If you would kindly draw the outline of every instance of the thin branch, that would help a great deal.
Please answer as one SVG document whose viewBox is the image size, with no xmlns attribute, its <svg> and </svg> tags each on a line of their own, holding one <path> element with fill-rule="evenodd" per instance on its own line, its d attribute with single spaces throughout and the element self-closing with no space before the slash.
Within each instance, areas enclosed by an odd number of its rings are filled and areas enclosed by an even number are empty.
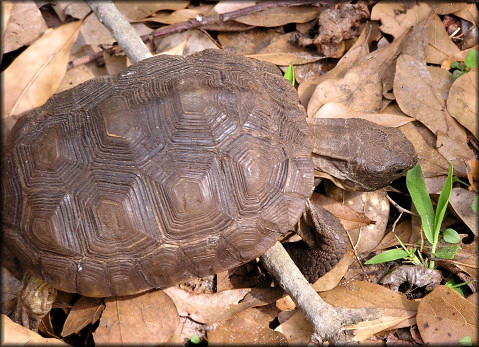
<svg viewBox="0 0 479 347">
<path fill-rule="evenodd" d="M 134 63 L 152 56 L 150 52 L 129 22 L 126 18 L 116 7 L 111 1 L 100 1 L 86 0 L 87 3 L 95 13 L 98 19 L 109 31 L 117 42 L 123 49 L 132 63 Z"/>
<path fill-rule="evenodd" d="M 296 6 L 303 5 L 320 5 L 328 3 L 324 1 L 312 0 L 288 0 L 286 1 L 270 1 L 262 2 L 256 5 L 238 10 L 216 15 L 212 15 L 194 19 L 190 19 L 187 21 L 160 28 L 150 34 L 141 36 L 141 38 L 145 43 L 153 39 L 196 28 L 200 28 L 212 24 L 220 24 L 229 20 L 273 8 Z M 85 64 L 100 58 L 103 56 L 103 51 L 84 56 L 74 60 L 69 63 L 68 68 L 69 69 Z M 106 51 L 111 55 L 121 52 L 120 46 L 115 46 Z"/>
<path fill-rule="evenodd" d="M 273 8 L 287 7 L 305 5 L 319 4 L 324 3 L 317 0 L 287 0 L 285 1 L 269 1 L 261 2 L 256 5 L 221 14 L 212 15 L 204 17 L 193 18 L 181 23 L 177 23 L 167 27 L 160 28 L 153 33 L 153 38 L 157 38 L 172 34 L 213 24 L 220 24 L 229 20 Z M 150 35 L 145 35 L 141 39 L 145 39 Z"/>
</svg>

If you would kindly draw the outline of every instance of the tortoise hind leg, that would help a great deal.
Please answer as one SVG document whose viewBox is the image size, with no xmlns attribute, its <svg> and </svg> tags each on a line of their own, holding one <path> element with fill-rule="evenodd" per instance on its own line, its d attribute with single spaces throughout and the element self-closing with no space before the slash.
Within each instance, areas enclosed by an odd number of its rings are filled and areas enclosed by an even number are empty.
<svg viewBox="0 0 479 347">
<path fill-rule="evenodd" d="M 37 278 L 30 274 L 25 272 L 22 278 L 21 284 L 17 294 L 16 304 L 12 316 L 12 320 L 34 331 L 37 331 L 42 319 L 51 309 L 56 296 L 57 291 L 42 280 Z"/>
<path fill-rule="evenodd" d="M 314 283 L 319 278 L 332 269 L 344 256 L 347 248 L 347 235 L 340 221 L 332 214 L 323 208 L 308 201 L 305 212 L 299 222 L 299 226 L 297 232 L 303 239 L 303 241 L 283 244 L 285 248 L 300 270 L 310 283 Z"/>
</svg>

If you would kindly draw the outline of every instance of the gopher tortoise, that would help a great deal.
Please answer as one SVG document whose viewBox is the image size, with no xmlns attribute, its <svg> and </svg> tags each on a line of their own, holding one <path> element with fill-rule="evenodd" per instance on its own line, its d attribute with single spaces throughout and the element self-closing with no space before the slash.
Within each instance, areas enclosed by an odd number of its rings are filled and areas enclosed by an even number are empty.
<svg viewBox="0 0 479 347">
<path fill-rule="evenodd" d="M 356 119 L 344 120 L 312 120 L 307 124 L 305 110 L 299 103 L 295 89 L 285 80 L 277 66 L 216 50 L 206 50 L 187 57 L 175 56 L 158 56 L 136 63 L 117 75 L 94 79 L 52 97 L 46 104 L 23 115 L 10 133 L 3 154 L 2 199 L 3 251 L 26 272 L 44 280 L 54 288 L 95 297 L 135 294 L 152 288 L 161 288 L 235 267 L 259 256 L 298 222 L 313 189 L 315 173 L 326 170 L 348 173 L 342 180 L 347 187 L 371 190 L 390 183 L 416 162 L 414 149 L 400 131 Z M 333 251 L 315 253 L 318 263 L 333 265 L 340 258 Z"/>
</svg>

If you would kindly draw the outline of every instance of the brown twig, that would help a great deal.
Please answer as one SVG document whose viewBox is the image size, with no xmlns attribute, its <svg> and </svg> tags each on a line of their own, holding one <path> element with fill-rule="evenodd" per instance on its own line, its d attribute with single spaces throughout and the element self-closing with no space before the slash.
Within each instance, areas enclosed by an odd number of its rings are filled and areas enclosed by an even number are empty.
<svg viewBox="0 0 479 347">
<path fill-rule="evenodd" d="M 273 8 L 288 7 L 293 6 L 319 4 L 324 4 L 324 1 L 312 0 L 287 0 L 283 1 L 265 1 L 253 6 L 221 14 L 212 15 L 186 21 L 161 28 L 150 34 L 141 36 L 141 38 L 145 43 L 155 38 L 158 38 L 192 29 L 198 28 L 212 24 L 220 24 L 229 20 Z M 103 55 L 103 51 L 84 56 L 69 62 L 68 69 L 70 69 L 90 62 L 102 57 Z M 115 46 L 106 51 L 111 55 L 119 53 L 122 50 L 117 46 Z"/>
<path fill-rule="evenodd" d="M 157 38 L 172 34 L 213 24 L 220 24 L 229 20 L 273 8 L 296 6 L 303 5 L 320 4 L 321 2 L 317 0 L 288 0 L 284 1 L 268 1 L 262 2 L 256 5 L 229 12 L 191 19 L 185 22 L 177 23 L 167 27 L 163 27 L 157 30 L 152 34 L 153 38 Z M 144 39 L 149 35 L 145 35 L 141 37 Z"/>
</svg>

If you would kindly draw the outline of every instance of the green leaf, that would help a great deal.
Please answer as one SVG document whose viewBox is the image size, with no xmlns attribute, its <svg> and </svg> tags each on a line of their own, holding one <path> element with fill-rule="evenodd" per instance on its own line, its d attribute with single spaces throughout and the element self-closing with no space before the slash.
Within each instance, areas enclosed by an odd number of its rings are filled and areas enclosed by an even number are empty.
<svg viewBox="0 0 479 347">
<path fill-rule="evenodd" d="M 471 69 L 475 68 L 477 65 L 478 60 L 477 57 L 477 53 L 475 49 L 471 49 L 467 55 L 465 59 L 465 65 Z"/>
<path fill-rule="evenodd" d="M 454 229 L 449 228 L 445 230 L 443 234 L 444 240 L 449 243 L 457 243 L 461 241 L 461 237 L 460 236 Z"/>
<path fill-rule="evenodd" d="M 459 62 L 455 61 L 451 63 L 450 68 L 453 69 L 457 69 L 459 66 Z"/>
<path fill-rule="evenodd" d="M 455 80 L 464 74 L 466 73 L 464 72 L 459 70 L 455 70 L 452 75 L 453 80 Z"/>
<path fill-rule="evenodd" d="M 402 249 L 393 249 L 384 252 L 377 255 L 365 262 L 365 264 L 369 265 L 382 263 L 408 257 L 408 252 Z"/>
<path fill-rule="evenodd" d="M 190 339 L 190 340 L 193 344 L 197 344 L 201 343 L 201 339 L 199 338 L 195 335 L 193 335 Z"/>
<path fill-rule="evenodd" d="M 406 177 L 406 182 L 407 188 L 410 194 L 415 207 L 421 218 L 422 226 L 425 235 L 429 242 L 432 244 L 434 240 L 433 236 L 434 224 L 434 211 L 424 180 L 423 173 L 418 163 L 416 166 L 408 171 Z"/>
<path fill-rule="evenodd" d="M 433 244 L 437 244 L 439 233 L 440 227 L 442 223 L 445 214 L 452 189 L 452 180 L 453 168 L 453 164 L 451 161 L 450 169 L 446 180 L 438 200 L 436 210 L 434 224 L 434 240 Z"/>
<path fill-rule="evenodd" d="M 472 340 L 470 336 L 465 336 L 459 340 L 459 344 L 463 345 L 464 346 L 472 346 Z"/>
<path fill-rule="evenodd" d="M 443 259 L 453 259 L 457 251 L 460 247 L 458 246 L 446 246 L 437 250 L 434 254 L 435 257 Z"/>
<path fill-rule="evenodd" d="M 294 74 L 293 65 L 294 64 L 290 63 L 287 70 L 284 75 L 284 78 L 288 80 L 294 87 L 295 84 L 295 79 Z"/>
<path fill-rule="evenodd" d="M 475 196 L 471 205 L 471 209 L 476 213 L 478 212 L 479 202 L 479 197 L 477 196 Z"/>
</svg>

